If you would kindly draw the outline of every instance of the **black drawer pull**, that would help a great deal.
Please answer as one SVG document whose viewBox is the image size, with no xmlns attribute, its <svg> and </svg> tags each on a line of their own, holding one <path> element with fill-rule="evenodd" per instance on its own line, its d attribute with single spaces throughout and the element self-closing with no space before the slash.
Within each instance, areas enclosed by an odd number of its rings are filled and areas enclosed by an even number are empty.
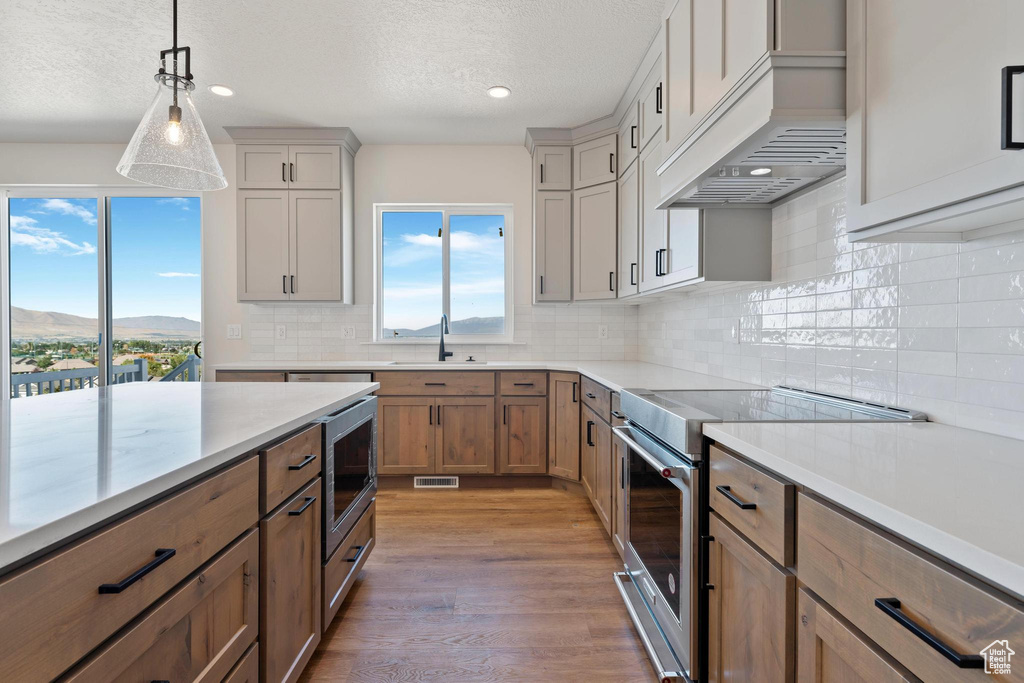
<svg viewBox="0 0 1024 683">
<path fill-rule="evenodd" d="M 534 386 L 534 382 L 515 382 L 514 381 L 513 386 Z"/>
<path fill-rule="evenodd" d="M 318 456 L 315 454 L 311 454 L 306 456 L 303 461 L 296 465 L 289 465 L 288 469 L 293 471 L 296 470 L 300 470 L 317 459 Z"/>
<path fill-rule="evenodd" d="M 316 498 L 315 496 L 309 496 L 305 498 L 305 502 L 299 509 L 287 511 L 289 516 L 298 516 L 300 515 L 315 502 Z"/>
<path fill-rule="evenodd" d="M 611 413 L 612 416 L 618 419 L 626 419 L 626 417 L 622 412 L 612 410 Z"/>
<path fill-rule="evenodd" d="M 591 399 L 596 399 L 596 395 L 592 393 L 588 392 L 584 395 L 588 398 Z"/>
<path fill-rule="evenodd" d="M 965 654 L 959 654 L 952 648 L 911 620 L 906 614 L 901 611 L 901 601 L 895 598 L 877 598 L 874 602 L 875 606 L 881 610 L 935 650 L 951 661 L 959 668 L 984 668 L 984 659 L 981 655 Z"/>
<path fill-rule="evenodd" d="M 120 582 L 113 584 L 103 584 L 99 586 L 98 591 L 101 594 L 116 594 L 120 593 L 152 571 L 176 554 L 176 549 L 172 548 L 163 548 L 155 550 L 155 559 L 150 562 Z"/>
<path fill-rule="evenodd" d="M 445 386 L 446 384 L 447 383 L 441 382 L 425 382 L 425 386 Z"/>
<path fill-rule="evenodd" d="M 365 545 L 361 545 L 357 546 L 353 546 L 357 551 L 355 555 L 351 558 L 347 558 L 345 562 L 353 563 L 357 562 L 363 553 L 366 547 Z"/>
<path fill-rule="evenodd" d="M 731 492 L 731 486 L 719 486 L 716 486 L 716 490 L 741 509 L 746 510 L 751 510 L 756 509 L 756 504 L 742 501 Z"/>
</svg>

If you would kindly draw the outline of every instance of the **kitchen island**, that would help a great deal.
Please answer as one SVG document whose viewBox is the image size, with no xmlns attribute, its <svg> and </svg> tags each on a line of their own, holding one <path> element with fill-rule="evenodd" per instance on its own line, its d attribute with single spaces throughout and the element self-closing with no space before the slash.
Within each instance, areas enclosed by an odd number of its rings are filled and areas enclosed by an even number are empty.
<svg viewBox="0 0 1024 683">
<path fill-rule="evenodd" d="M 187 383 L 128 384 L 5 401 L 0 419 L 0 659 L 0 665 L 16 680 L 48 680 L 65 673 L 73 680 L 118 680 L 121 675 L 155 680 L 191 678 L 203 670 L 244 680 L 258 666 L 261 678 L 296 679 L 320 637 L 320 427 L 310 423 L 377 390 L 377 383 L 314 385 Z M 280 480 L 273 468 L 292 473 L 291 486 L 274 510 L 261 509 L 268 479 Z M 260 578 L 274 576 L 275 586 L 262 585 Z M 283 607 L 295 606 L 292 614 L 274 614 Z M 300 624 L 308 624 L 310 632 L 301 640 Z M 290 601 L 275 600 L 288 591 Z"/>
</svg>

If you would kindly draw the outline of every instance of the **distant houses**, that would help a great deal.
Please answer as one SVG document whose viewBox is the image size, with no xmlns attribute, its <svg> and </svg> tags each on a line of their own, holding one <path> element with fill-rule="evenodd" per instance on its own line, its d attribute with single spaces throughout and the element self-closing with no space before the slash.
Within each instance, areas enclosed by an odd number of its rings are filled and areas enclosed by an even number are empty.
<svg viewBox="0 0 1024 683">
<path fill-rule="evenodd" d="M 95 365 L 84 360 L 75 358 L 71 358 L 61 360 L 53 364 L 48 370 L 55 371 L 79 369 L 86 369 L 95 368 Z"/>
<path fill-rule="evenodd" d="M 12 358 L 11 367 L 11 374 L 24 373 L 34 373 L 43 371 L 37 366 L 37 359 L 30 357 L 21 357 L 17 358 Z"/>
</svg>

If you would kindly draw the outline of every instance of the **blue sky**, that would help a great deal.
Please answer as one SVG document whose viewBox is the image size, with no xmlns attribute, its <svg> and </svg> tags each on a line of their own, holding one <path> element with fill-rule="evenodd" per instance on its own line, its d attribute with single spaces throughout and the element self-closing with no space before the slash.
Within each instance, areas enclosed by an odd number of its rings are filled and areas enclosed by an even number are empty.
<svg viewBox="0 0 1024 683">
<path fill-rule="evenodd" d="M 442 240 L 437 234 L 442 222 L 442 212 L 403 212 L 387 211 L 382 214 L 383 258 L 383 327 L 416 329 L 436 324 L 442 312 Z M 500 215 L 451 215 L 450 220 L 450 249 L 452 333 L 458 333 L 457 321 L 473 317 L 504 316 L 504 238 L 499 236 L 498 229 L 503 226 L 504 217 Z"/>
<path fill-rule="evenodd" d="M 200 233 L 200 200 L 196 198 L 160 198 L 123 197 L 112 199 L 111 221 L 113 317 L 152 315 L 181 316 L 197 321 L 201 320 Z M 98 239 L 95 199 L 60 199 L 12 198 L 10 202 L 11 241 L 11 298 L 13 306 L 42 311 L 53 311 L 93 318 L 97 317 Z"/>
</svg>

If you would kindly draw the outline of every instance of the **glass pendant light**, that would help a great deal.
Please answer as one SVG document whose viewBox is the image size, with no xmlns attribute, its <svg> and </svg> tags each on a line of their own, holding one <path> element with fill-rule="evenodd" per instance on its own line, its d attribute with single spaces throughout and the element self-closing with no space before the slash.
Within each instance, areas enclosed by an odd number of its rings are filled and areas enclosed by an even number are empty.
<svg viewBox="0 0 1024 683">
<path fill-rule="evenodd" d="M 185 191 L 206 191 L 224 189 L 228 184 L 190 94 L 195 87 L 190 69 L 190 47 L 177 47 L 177 0 L 173 0 L 173 47 L 160 52 L 160 69 L 154 77 L 157 83 L 156 94 L 116 168 L 117 172 L 128 178 L 150 185 Z M 184 75 L 179 75 L 179 55 L 184 55 Z"/>
</svg>

